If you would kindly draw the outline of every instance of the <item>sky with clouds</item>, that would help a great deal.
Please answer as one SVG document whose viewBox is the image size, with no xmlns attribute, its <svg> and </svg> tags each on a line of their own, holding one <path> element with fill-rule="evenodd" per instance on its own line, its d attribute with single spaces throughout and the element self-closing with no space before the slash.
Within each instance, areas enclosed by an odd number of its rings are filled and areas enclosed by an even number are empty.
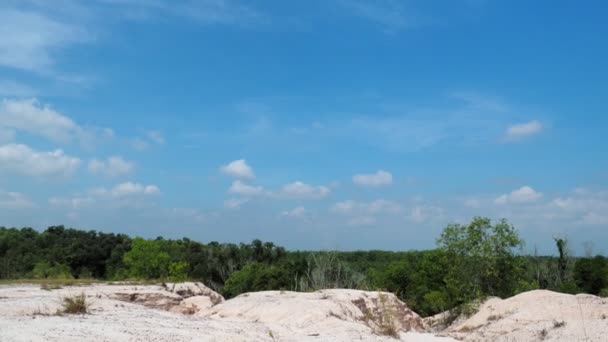
<svg viewBox="0 0 608 342">
<path fill-rule="evenodd" d="M 227 0 L 2 0 L 0 10 L 0 225 L 42 228 L 55 224 L 151 237 L 161 236 L 239 242 L 257 238 L 274 241 L 291 249 L 430 249 L 446 223 L 466 223 L 474 216 L 510 219 L 527 241 L 526 249 L 553 252 L 553 236 L 567 236 L 576 250 L 593 243 L 597 252 L 608 253 L 608 106 L 605 102 L 608 85 L 606 1 L 397 0 L 251 1 Z"/>
</svg>

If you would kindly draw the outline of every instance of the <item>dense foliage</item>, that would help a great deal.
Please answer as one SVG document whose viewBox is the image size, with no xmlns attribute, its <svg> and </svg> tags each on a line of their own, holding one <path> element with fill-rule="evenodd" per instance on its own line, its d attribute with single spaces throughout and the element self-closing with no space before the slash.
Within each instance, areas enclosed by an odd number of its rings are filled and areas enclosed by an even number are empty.
<svg viewBox="0 0 608 342">
<path fill-rule="evenodd" d="M 555 239 L 559 257 L 521 255 L 522 242 L 514 228 L 505 219 L 494 224 L 489 219 L 475 218 L 469 225 L 448 225 L 437 240 L 438 248 L 434 250 L 397 252 L 383 251 L 328 252 L 288 251 L 272 243 L 255 240 L 248 244 L 238 244 L 211 242 L 205 244 L 185 238 L 177 240 L 132 238 L 127 235 L 70 229 L 59 226 L 50 227 L 42 232 L 29 228 L 0 228 L 0 279 L 35 278 L 90 278 L 110 280 L 137 279 L 152 279 L 182 281 L 187 279 L 200 280 L 229 298 L 244 292 L 266 290 L 310 291 L 325 288 L 354 288 L 391 291 L 424 316 L 465 305 L 475 299 L 490 296 L 506 297 L 535 288 L 542 288 L 571 293 L 583 292 L 608 296 L 608 259 L 602 256 L 575 258 L 569 256 L 566 239 Z"/>
</svg>

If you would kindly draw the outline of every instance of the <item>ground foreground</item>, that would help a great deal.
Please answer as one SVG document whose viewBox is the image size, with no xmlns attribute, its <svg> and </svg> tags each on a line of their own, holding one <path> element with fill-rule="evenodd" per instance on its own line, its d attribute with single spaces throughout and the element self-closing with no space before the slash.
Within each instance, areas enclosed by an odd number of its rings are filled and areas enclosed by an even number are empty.
<svg viewBox="0 0 608 342">
<path fill-rule="evenodd" d="M 244 294 L 228 301 L 199 282 L 161 285 L 124 285 L 95 284 L 54 289 L 41 289 L 40 285 L 0 285 L 0 341 L 356 341 L 396 341 L 446 342 L 461 339 L 475 341 L 526 341 L 537 340 L 558 341 L 608 341 L 608 301 L 594 296 L 573 296 L 544 291 L 533 291 L 505 300 L 491 299 L 482 305 L 478 313 L 467 319 L 463 318 L 446 327 L 440 316 L 423 320 L 391 293 L 350 290 L 325 290 L 312 293 L 273 291 Z M 69 315 L 60 313 L 62 298 L 81 294 L 85 294 L 91 305 L 88 315 Z"/>
</svg>

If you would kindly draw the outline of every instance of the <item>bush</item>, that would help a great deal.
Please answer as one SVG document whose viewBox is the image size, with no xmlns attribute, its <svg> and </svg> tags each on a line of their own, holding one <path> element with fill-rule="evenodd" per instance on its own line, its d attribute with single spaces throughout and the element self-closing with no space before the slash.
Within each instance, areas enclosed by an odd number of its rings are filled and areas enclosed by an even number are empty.
<svg viewBox="0 0 608 342">
<path fill-rule="evenodd" d="M 189 265 L 186 261 L 183 261 L 179 262 L 172 262 L 169 266 L 169 279 L 174 282 L 182 282 L 188 279 L 188 271 Z"/>
<path fill-rule="evenodd" d="M 600 298 L 601 297 L 608 298 L 608 288 L 606 288 L 602 289 L 599 293 Z"/>
<path fill-rule="evenodd" d="M 63 308 L 62 313 L 69 314 L 87 314 L 90 306 L 86 299 L 86 295 L 83 293 L 72 297 L 64 297 L 62 305 Z"/>
<path fill-rule="evenodd" d="M 48 279 L 46 278 L 55 279 L 73 279 L 70 269 L 67 265 L 60 264 L 56 264 L 52 265 L 47 262 L 37 262 L 32 271 L 32 277 L 36 279 Z"/>
</svg>

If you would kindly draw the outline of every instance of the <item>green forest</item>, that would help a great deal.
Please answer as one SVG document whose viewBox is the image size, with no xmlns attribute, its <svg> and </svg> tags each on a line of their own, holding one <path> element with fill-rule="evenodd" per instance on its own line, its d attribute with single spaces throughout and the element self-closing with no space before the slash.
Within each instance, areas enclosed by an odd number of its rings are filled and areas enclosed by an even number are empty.
<svg viewBox="0 0 608 342">
<path fill-rule="evenodd" d="M 608 259 L 603 256 L 572 257 L 566 239 L 554 239 L 557 257 L 523 254 L 524 242 L 514 227 L 505 220 L 494 222 L 486 218 L 477 217 L 465 225 L 449 224 L 437 239 L 436 249 L 420 251 L 289 251 L 273 243 L 258 240 L 239 244 L 213 242 L 203 243 L 184 238 L 180 239 L 145 239 L 122 234 L 106 233 L 53 226 L 41 232 L 31 228 L 0 228 L 0 279 L 7 281 L 19 279 L 90 279 L 114 281 L 125 280 L 181 281 L 188 280 L 200 281 L 229 298 L 245 292 L 269 290 L 312 291 L 325 288 L 347 288 L 391 291 L 424 317 L 455 308 L 464 308 L 474 300 L 492 296 L 507 297 L 533 289 L 547 289 L 568 293 L 588 293 L 608 297 Z"/>
</svg>

